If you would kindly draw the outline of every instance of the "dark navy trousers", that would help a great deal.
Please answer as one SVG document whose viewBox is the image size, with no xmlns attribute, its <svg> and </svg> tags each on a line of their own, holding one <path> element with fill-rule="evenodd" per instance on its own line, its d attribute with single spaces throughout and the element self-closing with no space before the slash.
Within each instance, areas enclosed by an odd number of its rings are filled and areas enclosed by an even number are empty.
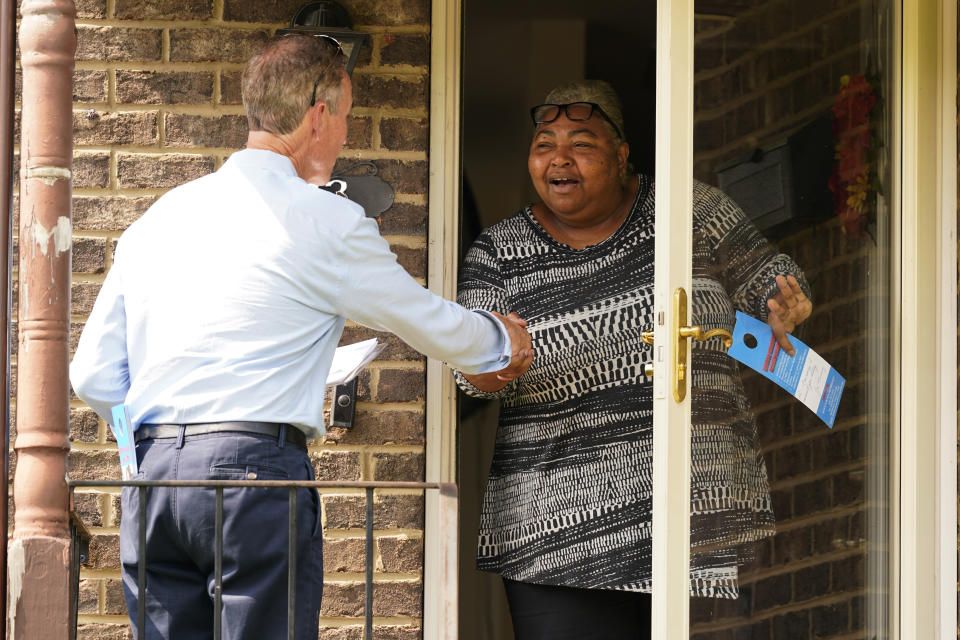
<svg viewBox="0 0 960 640">
<path fill-rule="evenodd" d="M 516 640 L 650 640 L 651 594 L 611 590 L 577 588 L 526 583 L 503 578 L 504 584 Z"/>
<path fill-rule="evenodd" d="M 210 640 L 213 636 L 215 520 L 215 490 L 207 488 L 148 488 L 146 514 L 146 627 L 143 639 L 137 635 L 137 601 L 138 489 L 130 487 L 123 488 L 120 545 L 124 593 L 136 640 Z M 222 610 L 222 639 L 227 640 L 279 640 L 287 638 L 288 530 L 288 488 L 234 488 L 224 490 Z M 137 443 L 138 479 L 224 479 L 311 480 L 315 477 L 306 451 L 297 445 L 266 436 L 233 432 L 147 440 Z M 316 640 L 323 582 L 322 543 L 319 497 L 315 489 L 297 489 L 297 526 L 296 639 Z"/>
</svg>

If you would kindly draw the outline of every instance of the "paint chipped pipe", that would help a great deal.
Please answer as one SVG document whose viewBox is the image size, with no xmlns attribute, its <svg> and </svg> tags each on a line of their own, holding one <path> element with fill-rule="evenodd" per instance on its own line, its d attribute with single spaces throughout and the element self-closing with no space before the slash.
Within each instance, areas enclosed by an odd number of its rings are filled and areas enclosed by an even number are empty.
<svg viewBox="0 0 960 640">
<path fill-rule="evenodd" d="M 75 7 L 71 0 L 23 0 L 21 7 L 20 47 L 22 75 L 20 218 L 20 276 L 17 415 L 17 465 L 14 483 L 15 518 L 11 556 L 8 571 L 11 597 L 7 607 L 9 637 L 15 640 L 41 637 L 52 640 L 68 640 L 70 627 L 69 502 L 66 480 L 67 469 L 69 410 L 69 331 L 71 256 L 72 81 L 76 46 Z"/>
</svg>

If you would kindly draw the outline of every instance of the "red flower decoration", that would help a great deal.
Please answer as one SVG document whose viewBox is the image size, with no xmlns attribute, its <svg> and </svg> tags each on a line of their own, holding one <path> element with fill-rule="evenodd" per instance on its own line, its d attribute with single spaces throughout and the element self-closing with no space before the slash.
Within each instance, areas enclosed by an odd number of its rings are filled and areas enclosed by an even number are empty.
<svg viewBox="0 0 960 640">
<path fill-rule="evenodd" d="M 866 222 L 867 197 L 871 189 L 871 172 L 876 169 L 868 159 L 872 141 L 870 116 L 877 102 L 877 97 L 873 87 L 861 73 L 852 77 L 844 75 L 841 79 L 841 90 L 835 99 L 832 111 L 834 115 L 833 134 L 836 141 L 834 170 L 828 184 L 833 194 L 834 212 L 841 220 L 845 232 L 856 237 L 862 235 Z"/>
</svg>

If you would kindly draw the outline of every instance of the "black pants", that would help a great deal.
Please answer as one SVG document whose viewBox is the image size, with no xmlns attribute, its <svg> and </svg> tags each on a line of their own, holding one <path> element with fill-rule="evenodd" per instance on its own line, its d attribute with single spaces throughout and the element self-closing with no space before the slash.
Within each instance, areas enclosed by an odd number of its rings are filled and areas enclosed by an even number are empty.
<svg viewBox="0 0 960 640">
<path fill-rule="evenodd" d="M 504 578 L 504 584 L 509 605 L 516 640 L 650 640 L 651 594 L 620 591 L 563 587 L 518 582 Z"/>
</svg>

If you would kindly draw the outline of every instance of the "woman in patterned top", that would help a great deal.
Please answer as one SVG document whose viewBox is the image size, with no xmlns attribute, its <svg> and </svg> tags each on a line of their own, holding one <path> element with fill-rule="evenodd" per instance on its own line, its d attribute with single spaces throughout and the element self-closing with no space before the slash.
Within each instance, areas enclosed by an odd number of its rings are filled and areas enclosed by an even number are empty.
<svg viewBox="0 0 960 640">
<path fill-rule="evenodd" d="M 494 374 L 457 377 L 459 386 L 469 395 L 502 400 L 495 450 L 483 501 L 477 567 L 502 575 L 517 639 L 648 638 L 651 578 L 652 386 L 642 366 L 653 358 L 640 333 L 653 327 L 654 185 L 651 177 L 630 173 L 619 100 L 608 83 L 583 80 L 554 90 L 531 112 L 536 125 L 527 167 L 541 201 L 486 229 L 473 244 L 463 264 L 458 300 L 467 307 L 517 313 L 527 321 L 536 354 L 531 368 L 516 380 Z M 774 522 L 765 467 L 755 444 L 756 426 L 745 398 L 735 362 L 727 356 L 721 338 L 693 343 L 692 531 L 691 590 L 692 595 L 737 598 L 737 569 L 746 543 L 772 534 Z M 735 308 L 768 321 L 787 353 L 794 353 L 785 335 L 810 315 L 809 289 L 797 264 L 768 244 L 729 197 L 704 183 L 694 184 L 694 257 L 693 324 L 732 331 Z"/>
</svg>

